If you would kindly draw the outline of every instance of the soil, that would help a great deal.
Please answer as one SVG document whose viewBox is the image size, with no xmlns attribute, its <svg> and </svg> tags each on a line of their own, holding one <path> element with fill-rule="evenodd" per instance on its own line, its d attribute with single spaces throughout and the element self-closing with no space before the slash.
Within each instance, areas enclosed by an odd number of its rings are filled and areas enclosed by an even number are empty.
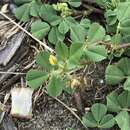
<svg viewBox="0 0 130 130">
<path fill-rule="evenodd" d="M 75 129 L 76 130 L 86 130 L 82 124 L 72 115 L 70 111 L 69 111 L 62 105 L 54 99 L 48 96 L 44 93 L 37 101 L 34 107 L 33 115 L 33 119 L 32 119 L 28 121 L 22 121 L 15 119 L 16 124 L 19 130 L 65 130 L 70 127 Z M 104 74 L 105 68 L 108 63 L 104 62 L 100 63 L 102 64 L 97 64 L 96 67 L 95 71 L 90 75 L 86 78 L 88 78 L 92 81 L 93 81 L 91 85 L 86 86 L 86 88 L 84 92 L 83 103 L 86 108 L 91 106 L 93 103 L 98 102 L 105 102 L 105 96 L 110 92 L 114 89 L 113 88 L 109 86 L 106 86 L 104 78 Z M 71 108 L 76 108 L 75 105 L 74 99 L 69 95 L 65 93 L 63 95 L 58 98 L 65 103 Z M 113 130 L 119 130 L 115 128 L 114 128 Z"/>
<path fill-rule="evenodd" d="M 37 104 L 36 108 L 34 112 L 34 116 L 32 120 L 25 122 L 17 122 L 17 123 L 19 130 L 51 130 L 65 130 L 70 127 L 72 128 L 76 128 L 76 130 L 85 130 L 84 128 L 78 120 L 66 109 L 60 104 L 53 99 L 47 96 L 48 95 L 43 95 L 41 99 L 37 102 Z"/>
</svg>

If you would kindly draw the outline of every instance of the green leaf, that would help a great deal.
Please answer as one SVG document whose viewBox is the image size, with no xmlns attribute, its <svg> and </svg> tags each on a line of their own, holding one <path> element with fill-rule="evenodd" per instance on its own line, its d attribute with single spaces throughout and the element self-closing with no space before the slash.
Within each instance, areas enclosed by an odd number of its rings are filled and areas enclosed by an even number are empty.
<svg viewBox="0 0 130 130">
<path fill-rule="evenodd" d="M 99 123 L 104 116 L 107 112 L 107 107 L 103 104 L 97 103 L 93 105 L 92 104 L 91 110 L 95 120 Z"/>
<path fill-rule="evenodd" d="M 115 65 L 108 65 L 108 66 L 105 73 L 105 77 L 107 84 L 112 84 L 113 85 L 117 84 L 123 80 L 124 79 L 125 79 L 124 73 Z"/>
<path fill-rule="evenodd" d="M 115 118 L 116 121 L 118 125 L 121 130 L 130 130 L 130 117 L 127 111 L 121 111 Z"/>
<path fill-rule="evenodd" d="M 127 48 L 124 53 L 124 55 L 130 57 L 130 48 Z"/>
<path fill-rule="evenodd" d="M 62 20 L 60 16 L 57 16 L 57 14 L 53 7 L 52 6 L 48 4 L 45 4 L 41 6 L 40 13 L 39 13 L 42 18 L 46 21 L 48 22 L 53 26 L 54 26 L 58 25 L 61 21 Z"/>
<path fill-rule="evenodd" d="M 57 44 L 61 42 L 63 42 L 63 41 L 65 37 L 64 35 L 59 32 L 57 27 L 53 27 L 49 33 L 48 38 L 49 42 L 53 44 Z"/>
<path fill-rule="evenodd" d="M 97 45 L 99 46 L 90 46 L 86 49 L 85 50 L 85 54 L 87 57 L 89 59 L 95 62 L 98 62 L 103 60 L 106 59 L 107 55 L 107 49 L 106 51 L 105 46 L 101 45 Z"/>
<path fill-rule="evenodd" d="M 105 115 L 107 112 L 107 107 L 103 104 L 97 103 L 93 105 L 92 104 L 91 111 L 91 112 L 86 113 L 82 118 L 82 120 L 85 126 L 95 128 L 93 127 L 104 128 L 102 129 L 106 128 L 110 128 L 114 126 L 115 122 L 113 115 L 109 114 Z"/>
<path fill-rule="evenodd" d="M 130 93 L 127 91 L 123 91 L 118 97 L 118 101 L 119 103 L 122 108 L 126 108 L 130 107 Z"/>
<path fill-rule="evenodd" d="M 49 59 L 50 53 L 46 51 L 42 52 L 41 52 L 37 55 L 36 59 L 36 63 L 40 66 L 46 69 L 50 70 L 52 67 L 49 61 Z"/>
<path fill-rule="evenodd" d="M 42 85 L 43 85 L 44 81 L 46 81 L 47 80 L 49 76 L 48 73 L 35 70 L 31 70 L 27 73 L 26 77 L 27 83 L 31 88 L 36 89 Z"/>
<path fill-rule="evenodd" d="M 110 2 L 107 3 L 107 0 L 96 0 L 96 2 L 98 5 L 106 8 L 107 4 L 110 4 L 108 3 Z"/>
<path fill-rule="evenodd" d="M 17 8 L 16 7 L 15 14 L 16 18 L 20 20 L 20 21 L 27 22 L 30 18 L 30 4 L 25 4 L 21 6 Z"/>
<path fill-rule="evenodd" d="M 129 91 L 130 93 L 130 77 L 128 77 L 124 84 L 124 89 Z"/>
<path fill-rule="evenodd" d="M 81 25 L 74 25 L 76 26 L 72 26 L 70 30 L 70 36 L 72 41 L 76 43 L 83 43 L 85 40 L 86 31 L 85 30 Z"/>
<path fill-rule="evenodd" d="M 124 34 L 122 38 L 122 42 L 125 43 L 129 43 L 130 41 L 130 37 L 129 32 L 128 34 Z"/>
<path fill-rule="evenodd" d="M 28 3 L 34 0 L 13 0 L 14 3 L 18 5 Z"/>
<path fill-rule="evenodd" d="M 130 68 L 129 70 L 130 64 L 130 59 L 128 58 L 122 58 L 118 63 L 118 65 L 117 65 L 122 71 L 126 76 L 130 75 Z"/>
<path fill-rule="evenodd" d="M 107 96 L 107 107 L 109 111 L 114 112 L 119 112 L 121 109 L 120 105 L 117 98 L 118 98 L 118 94 L 115 92 L 113 92 Z"/>
<path fill-rule="evenodd" d="M 53 26 L 55 26 L 61 23 L 62 19 L 60 16 L 52 15 L 54 16 L 52 16 L 48 18 L 48 22 Z"/>
<path fill-rule="evenodd" d="M 105 42 L 107 42 L 111 41 L 111 36 L 110 35 L 106 35 L 104 39 Z"/>
<path fill-rule="evenodd" d="M 36 17 L 40 16 L 39 15 L 40 10 L 42 3 L 37 1 L 32 1 L 31 4 L 30 11 L 30 15 Z"/>
<path fill-rule="evenodd" d="M 49 95 L 53 97 L 59 96 L 62 92 L 63 88 L 64 85 L 62 80 L 61 79 L 57 74 L 53 74 L 49 82 L 47 89 Z"/>
<path fill-rule="evenodd" d="M 130 18 L 130 2 L 121 2 L 118 4 L 117 11 L 117 16 L 119 21 L 121 21 L 125 19 Z"/>
<path fill-rule="evenodd" d="M 35 21 L 33 24 L 32 22 L 31 31 L 33 35 L 34 36 L 39 39 L 41 40 L 46 36 L 50 29 L 49 23 L 48 25 L 47 23 L 40 21 L 42 20 L 39 20 Z"/>
<path fill-rule="evenodd" d="M 113 25 L 108 25 L 107 23 L 106 28 L 106 29 L 108 33 L 112 33 L 115 34 L 116 32 L 117 27 L 118 25 L 118 21 Z"/>
<path fill-rule="evenodd" d="M 59 25 L 58 28 L 59 32 L 65 35 L 69 30 L 69 27 L 66 21 L 67 20 L 63 20 Z"/>
<path fill-rule="evenodd" d="M 72 43 L 70 49 L 70 53 L 68 61 L 70 64 L 77 64 L 78 63 L 79 65 L 79 61 L 82 55 L 83 55 L 82 44 L 78 44 Z"/>
<path fill-rule="evenodd" d="M 129 19 L 125 19 L 120 22 L 120 26 L 119 29 L 122 34 L 129 34 L 130 32 L 130 17 Z"/>
<path fill-rule="evenodd" d="M 113 115 L 109 114 L 108 114 L 104 116 L 100 123 L 100 128 L 101 128 L 105 129 L 110 128 L 114 126 L 115 122 Z"/>
<path fill-rule="evenodd" d="M 47 4 L 43 4 L 41 7 L 40 12 L 39 11 L 40 16 L 44 19 L 49 19 L 47 18 L 53 15 L 56 15 L 57 14 L 53 7 L 51 5 Z"/>
<path fill-rule="evenodd" d="M 67 0 L 70 5 L 74 7 L 79 7 L 81 4 L 81 0 Z"/>
<path fill-rule="evenodd" d="M 92 23 L 88 32 L 88 42 L 92 43 L 96 43 L 95 42 L 103 40 L 105 36 L 105 30 L 102 26 L 97 23 L 93 23 L 93 25 Z"/>
<path fill-rule="evenodd" d="M 57 44 L 56 45 L 56 53 L 60 59 L 65 60 L 69 57 L 69 51 L 67 46 L 63 43 L 59 43 Z"/>
<path fill-rule="evenodd" d="M 82 118 L 82 120 L 85 126 L 93 128 L 97 127 L 97 123 L 93 116 L 91 112 L 89 112 L 85 114 Z"/>
<path fill-rule="evenodd" d="M 114 112 L 118 112 L 122 110 L 128 109 L 130 106 L 130 101 L 129 103 L 130 99 L 130 93 L 128 91 L 124 91 L 118 96 L 119 95 L 115 92 L 112 92 L 111 94 L 107 96 L 107 104 L 108 110 Z"/>
<path fill-rule="evenodd" d="M 76 130 L 72 128 L 71 128 L 67 128 L 67 130 Z"/>
<path fill-rule="evenodd" d="M 78 22 L 72 17 L 67 17 L 65 18 L 67 25 L 68 23 L 69 28 L 73 27 L 78 25 Z"/>
<path fill-rule="evenodd" d="M 91 25 L 91 21 L 90 20 L 85 18 L 86 19 L 82 19 L 80 22 L 80 25 L 86 29 L 88 32 L 88 30 Z"/>
<path fill-rule="evenodd" d="M 113 10 L 107 10 L 105 14 L 106 19 L 109 26 L 111 26 L 115 24 L 116 24 L 117 20 L 117 9 Z"/>
</svg>

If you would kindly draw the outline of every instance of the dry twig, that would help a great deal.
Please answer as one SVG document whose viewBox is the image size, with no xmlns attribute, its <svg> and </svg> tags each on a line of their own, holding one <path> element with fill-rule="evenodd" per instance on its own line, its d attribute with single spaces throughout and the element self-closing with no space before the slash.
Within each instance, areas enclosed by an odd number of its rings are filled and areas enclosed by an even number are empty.
<svg viewBox="0 0 130 130">
<path fill-rule="evenodd" d="M 25 29 L 18 24 L 10 18 L 5 14 L 0 11 L 0 15 L 1 15 L 7 19 L 12 23 L 15 25 L 24 32 L 36 41 L 40 44 L 46 49 L 52 53 L 53 51 L 54 53 L 54 50 L 48 46 L 47 45 L 36 38 L 30 33 Z"/>
</svg>

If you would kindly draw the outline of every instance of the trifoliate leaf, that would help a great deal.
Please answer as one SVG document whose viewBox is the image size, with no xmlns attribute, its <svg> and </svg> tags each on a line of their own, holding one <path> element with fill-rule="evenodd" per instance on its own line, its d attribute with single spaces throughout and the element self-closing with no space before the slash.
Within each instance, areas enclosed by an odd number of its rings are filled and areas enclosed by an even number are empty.
<svg viewBox="0 0 130 130">
<path fill-rule="evenodd" d="M 92 43 L 96 43 L 95 42 L 103 40 L 105 36 L 105 30 L 102 26 L 97 23 L 93 23 L 92 25 L 91 23 L 90 29 L 88 31 L 88 42 Z"/>
<path fill-rule="evenodd" d="M 52 26 L 56 26 L 57 25 L 61 22 L 62 18 L 59 16 L 58 16 L 56 12 L 52 6 L 48 4 L 45 4 L 41 6 L 40 13 L 39 12 L 40 15 L 43 19 L 44 20 L 50 23 Z"/>
<path fill-rule="evenodd" d="M 71 43 L 70 52 L 70 53 L 68 61 L 70 64 L 79 64 L 79 61 L 81 57 L 83 54 L 82 48 L 82 44 L 77 44 L 73 43 L 72 45 Z"/>
<path fill-rule="evenodd" d="M 68 47 L 64 44 L 66 43 L 60 43 L 56 44 L 56 52 L 58 56 L 56 56 L 63 60 L 67 60 L 67 59 L 69 56 L 69 52 Z"/>
<path fill-rule="evenodd" d="M 81 4 L 81 0 L 70 0 L 66 1 L 72 6 L 75 7 L 79 7 Z"/>
<path fill-rule="evenodd" d="M 35 21 L 34 23 L 32 23 L 31 27 L 31 31 L 33 35 L 34 36 L 39 39 L 41 40 L 46 36 L 50 29 L 49 23 L 48 25 L 46 22 L 43 22 L 39 20 Z"/>
<path fill-rule="evenodd" d="M 130 130 L 130 117 L 128 112 L 126 111 L 121 111 L 115 118 L 116 121 L 118 125 L 121 130 Z"/>
<path fill-rule="evenodd" d="M 125 80 L 125 75 L 124 74 L 117 66 L 113 65 L 109 65 L 106 70 L 105 75 L 105 77 L 107 84 L 112 84 L 113 85 L 117 84 L 123 80 L 124 78 Z"/>
<path fill-rule="evenodd" d="M 41 3 L 37 1 L 32 1 L 30 7 L 31 5 L 30 10 L 30 15 L 35 17 L 39 17 L 39 14 L 42 3 Z"/>
<path fill-rule="evenodd" d="M 130 18 L 130 2 L 121 2 L 118 4 L 117 11 L 117 16 L 119 21 L 121 22 L 122 20 Z"/>
<path fill-rule="evenodd" d="M 101 121 L 99 127 L 105 129 L 107 129 L 113 127 L 115 123 L 115 120 L 112 114 L 108 114 L 104 116 Z"/>
<path fill-rule="evenodd" d="M 60 33 L 57 27 L 53 27 L 53 29 L 52 27 L 49 33 L 48 38 L 49 42 L 53 44 L 57 44 L 61 42 L 63 42 L 63 41 L 65 37 L 64 35 Z"/>
<path fill-rule="evenodd" d="M 122 108 L 126 108 L 130 107 L 130 92 L 128 91 L 123 91 L 118 97 L 118 101 L 119 103 Z"/>
<path fill-rule="evenodd" d="M 18 5 L 28 3 L 34 1 L 32 0 L 13 0 L 14 3 Z"/>
<path fill-rule="evenodd" d="M 102 60 L 106 59 L 107 55 L 107 51 L 104 46 L 99 45 L 97 46 L 89 46 L 89 47 L 85 49 L 85 54 L 89 60 L 96 62 L 102 61 Z"/>
<path fill-rule="evenodd" d="M 30 4 L 25 4 L 21 6 L 17 8 L 16 7 L 15 14 L 16 18 L 20 20 L 20 21 L 27 22 L 30 18 Z"/>
<path fill-rule="evenodd" d="M 27 83 L 31 88 L 36 89 L 42 85 L 43 85 L 44 81 L 46 81 L 47 80 L 49 75 L 48 74 L 48 73 L 35 70 L 31 70 L 27 73 L 26 77 Z"/>
<path fill-rule="evenodd" d="M 53 67 L 52 66 L 49 61 L 50 53 L 46 51 L 42 52 L 41 52 L 37 55 L 36 60 L 36 62 L 37 64 L 45 69 L 49 70 Z"/>
<path fill-rule="evenodd" d="M 125 19 L 120 22 L 120 26 L 119 29 L 122 34 L 126 35 L 130 33 L 130 17 L 129 19 Z"/>
<path fill-rule="evenodd" d="M 84 27 L 86 30 L 87 32 L 88 30 L 91 25 L 91 21 L 88 19 L 83 19 L 80 21 L 80 25 Z"/>
<path fill-rule="evenodd" d="M 124 84 L 124 89 L 129 91 L 130 93 L 130 77 L 128 77 Z"/>
<path fill-rule="evenodd" d="M 89 112 L 85 114 L 82 118 L 82 120 L 85 126 L 93 128 L 97 127 L 97 123 L 93 116 L 91 112 Z"/>
<path fill-rule="evenodd" d="M 121 107 L 119 103 L 117 97 L 118 99 L 118 94 L 115 92 L 110 93 L 107 97 L 107 107 L 109 111 L 114 112 L 119 112 L 121 109 Z"/>
<path fill-rule="evenodd" d="M 127 77 L 128 76 L 130 75 L 130 68 L 129 70 L 130 64 L 130 59 L 128 58 L 122 58 L 118 63 L 117 65 Z"/>
<path fill-rule="evenodd" d="M 86 30 L 80 25 L 75 26 L 77 25 L 73 26 L 72 26 L 70 30 L 70 36 L 73 42 L 78 43 L 83 43 L 85 40 Z"/>
<path fill-rule="evenodd" d="M 49 82 L 47 89 L 49 95 L 54 97 L 58 96 L 62 93 L 63 87 L 64 86 L 63 82 L 59 76 L 56 75 L 58 74 L 53 74 Z"/>
<path fill-rule="evenodd" d="M 69 30 L 69 27 L 66 21 L 67 20 L 63 20 L 59 25 L 58 28 L 59 32 L 65 35 Z"/>
<path fill-rule="evenodd" d="M 98 122 L 100 122 L 102 118 L 103 118 L 107 111 L 107 107 L 103 104 L 97 103 L 93 105 L 92 104 L 91 110 L 95 120 Z"/>
</svg>

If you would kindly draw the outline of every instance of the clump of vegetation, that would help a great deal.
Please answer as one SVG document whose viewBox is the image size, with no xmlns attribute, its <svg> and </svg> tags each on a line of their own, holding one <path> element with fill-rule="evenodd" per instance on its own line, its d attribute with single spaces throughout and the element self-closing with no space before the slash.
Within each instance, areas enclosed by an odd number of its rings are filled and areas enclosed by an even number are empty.
<svg viewBox="0 0 130 130">
<path fill-rule="evenodd" d="M 75 0 L 64 1 L 53 4 L 42 3 L 40 0 L 14 0 L 17 5 L 19 5 L 15 12 L 15 17 L 21 21 L 26 22 L 33 18 L 33 22 L 31 26 L 31 33 L 41 41 L 45 37 L 49 44 L 55 46 L 55 51 L 53 54 L 46 50 L 38 54 L 36 58 L 36 62 L 38 66 L 38 69 L 29 71 L 26 78 L 28 85 L 34 89 L 36 89 L 42 85 L 46 82 L 47 86 L 46 88 L 49 95 L 55 97 L 60 95 L 64 91 L 69 92 L 67 93 L 72 94 L 86 85 L 83 76 L 78 77 L 77 71 L 82 69 L 88 66 L 92 63 L 100 62 L 105 59 L 112 60 L 116 58 L 119 61 L 113 64 L 107 66 L 105 74 L 106 82 L 107 84 L 116 85 L 124 83 L 122 92 L 120 94 L 115 91 L 111 93 L 106 97 L 107 105 L 102 104 L 98 103 L 92 105 L 91 112 L 86 113 L 83 117 L 82 120 L 87 127 L 103 129 L 110 128 L 117 124 L 121 130 L 129 130 L 130 128 L 129 122 L 130 122 L 129 108 L 130 106 L 130 72 L 129 68 L 130 64 L 129 54 L 130 40 L 130 0 L 96 0 L 96 4 L 105 11 L 104 16 L 106 20 L 103 26 L 96 22 L 91 21 L 86 14 L 82 16 L 82 19 L 78 20 L 74 17 L 74 13 L 76 9 L 82 4 L 80 0 L 75 1 Z"/>
</svg>

